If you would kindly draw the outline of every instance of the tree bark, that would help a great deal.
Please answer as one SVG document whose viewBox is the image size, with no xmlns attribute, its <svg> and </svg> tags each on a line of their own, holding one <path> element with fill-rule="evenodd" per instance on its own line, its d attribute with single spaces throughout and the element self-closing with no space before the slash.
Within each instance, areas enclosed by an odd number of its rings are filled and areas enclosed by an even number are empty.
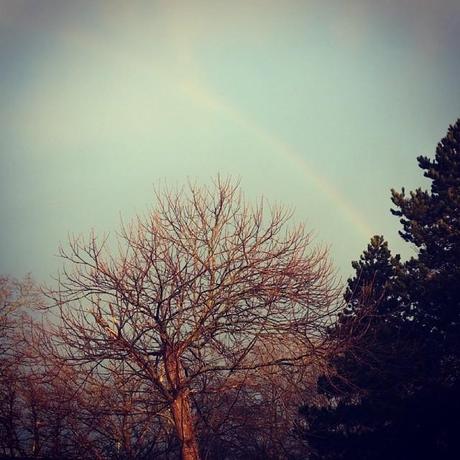
<svg viewBox="0 0 460 460">
<path fill-rule="evenodd" d="M 196 438 L 195 426 L 188 393 L 186 393 L 182 393 L 172 402 L 172 410 L 176 431 L 181 444 L 182 460 L 200 460 L 198 445 Z"/>
<path fill-rule="evenodd" d="M 190 401 L 190 389 L 181 387 L 184 380 L 184 371 L 180 363 L 180 359 L 175 352 L 167 352 L 165 358 L 165 367 L 167 377 L 175 395 L 174 399 L 171 404 L 171 409 L 177 435 L 181 445 L 181 450 L 182 460 L 200 460 L 198 442 L 197 444 L 194 418 Z"/>
</svg>

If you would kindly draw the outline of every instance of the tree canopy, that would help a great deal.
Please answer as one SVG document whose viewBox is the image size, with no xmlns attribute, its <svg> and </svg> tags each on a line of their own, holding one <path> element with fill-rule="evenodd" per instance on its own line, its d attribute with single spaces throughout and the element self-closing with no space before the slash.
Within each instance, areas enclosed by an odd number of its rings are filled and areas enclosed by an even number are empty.
<svg viewBox="0 0 460 460">
<path fill-rule="evenodd" d="M 309 235 L 302 226 L 288 227 L 289 212 L 275 206 L 264 214 L 263 202 L 253 208 L 246 204 L 237 184 L 218 179 L 213 188 L 202 188 L 192 185 L 184 190 L 157 192 L 155 209 L 145 218 L 138 218 L 131 226 L 123 226 L 117 245 L 117 256 L 93 235 L 88 241 L 74 238 L 62 254 L 67 263 L 56 290 L 49 292 L 58 310 L 59 322 L 54 329 L 55 353 L 68 362 L 81 365 L 81 372 L 103 372 L 109 363 L 123 363 L 123 373 L 130 379 L 142 382 L 159 416 L 170 413 L 181 447 L 183 459 L 197 459 L 200 455 L 196 430 L 197 398 L 234 390 L 256 379 L 260 369 L 271 367 L 272 372 L 280 372 L 284 366 L 303 366 L 314 363 L 325 342 L 325 330 L 337 293 L 325 251 L 312 247 Z"/>
</svg>

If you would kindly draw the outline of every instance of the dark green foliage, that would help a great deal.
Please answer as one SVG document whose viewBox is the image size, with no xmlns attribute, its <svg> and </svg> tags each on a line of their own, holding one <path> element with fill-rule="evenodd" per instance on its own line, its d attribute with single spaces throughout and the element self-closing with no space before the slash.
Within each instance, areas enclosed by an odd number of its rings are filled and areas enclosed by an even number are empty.
<svg viewBox="0 0 460 460">
<path fill-rule="evenodd" d="M 392 202 L 400 209 L 392 210 L 393 214 L 400 217 L 404 229 L 400 233 L 404 240 L 415 244 L 419 249 L 419 261 L 434 269 L 447 269 L 446 264 L 454 264 L 457 268 L 459 251 L 460 226 L 460 121 L 459 119 L 454 126 L 450 126 L 446 137 L 438 144 L 434 161 L 422 156 L 418 156 L 419 167 L 425 171 L 423 175 L 432 181 L 431 192 L 418 189 L 406 196 L 404 188 L 400 194 L 392 189 Z"/>
<path fill-rule="evenodd" d="M 374 237 L 358 262 L 352 262 L 356 273 L 349 281 L 345 296 L 346 305 L 331 333 L 331 340 L 336 340 L 340 351 L 329 362 L 335 372 L 332 377 L 322 377 L 318 382 L 319 392 L 324 395 L 323 405 L 301 408 L 308 426 L 303 435 L 314 451 L 313 458 L 330 459 L 396 459 L 429 458 L 444 459 L 457 458 L 460 453 L 459 437 L 460 431 L 460 260 L 460 119 L 454 126 L 450 126 L 447 135 L 438 145 L 434 161 L 422 156 L 418 158 L 419 165 L 431 182 L 431 191 L 417 190 L 408 194 L 392 191 L 392 200 L 396 208 L 391 212 L 400 218 L 403 228 L 400 234 L 404 240 L 415 245 L 418 251 L 417 257 L 401 264 L 399 257 L 392 257 L 383 237 Z"/>
<path fill-rule="evenodd" d="M 401 269 L 400 256 L 392 257 L 388 244 L 382 236 L 375 236 L 371 238 L 370 244 L 361 256 L 359 261 L 353 261 L 352 266 L 356 273 L 355 277 L 348 280 L 348 285 L 344 297 L 346 303 L 346 307 L 340 317 L 339 324 L 344 324 L 348 318 L 353 319 L 362 314 L 364 309 L 373 308 L 373 315 L 386 315 L 391 313 L 395 310 L 398 300 L 395 296 L 395 290 L 397 282 Z"/>
<path fill-rule="evenodd" d="M 425 171 L 424 175 L 432 181 L 431 192 L 418 189 L 406 196 L 403 188 L 402 193 L 392 192 L 392 202 L 400 209 L 392 210 L 393 214 L 400 216 L 403 227 L 401 235 L 405 240 L 416 245 L 419 251 L 418 257 L 408 262 L 407 267 L 412 281 L 411 300 L 414 305 L 415 319 L 421 326 L 427 329 L 444 348 L 448 348 L 451 352 L 458 353 L 460 345 L 460 218 L 460 119 L 454 126 L 450 126 L 446 137 L 438 144 L 434 161 L 422 156 L 418 157 L 419 166 Z"/>
<path fill-rule="evenodd" d="M 315 451 L 314 458 L 348 459 L 395 458 L 391 456 L 386 443 L 390 430 L 394 431 L 396 427 L 388 422 L 396 418 L 401 406 L 400 395 L 404 390 L 404 382 L 412 377 L 414 349 L 407 349 L 411 339 L 401 325 L 402 317 L 399 307 L 402 296 L 397 290 L 399 275 L 402 269 L 399 257 L 392 257 L 386 241 L 380 236 L 374 236 L 358 262 L 352 262 L 357 274 L 349 280 L 345 296 L 346 306 L 335 327 L 330 333 L 331 339 L 336 340 L 339 348 L 344 351 L 335 355 L 330 364 L 336 372 L 331 376 L 319 378 L 318 389 L 324 396 L 324 405 L 320 407 L 305 407 L 301 410 L 310 426 L 306 433 L 306 438 Z M 399 354 L 402 346 L 408 351 L 403 355 Z"/>
</svg>

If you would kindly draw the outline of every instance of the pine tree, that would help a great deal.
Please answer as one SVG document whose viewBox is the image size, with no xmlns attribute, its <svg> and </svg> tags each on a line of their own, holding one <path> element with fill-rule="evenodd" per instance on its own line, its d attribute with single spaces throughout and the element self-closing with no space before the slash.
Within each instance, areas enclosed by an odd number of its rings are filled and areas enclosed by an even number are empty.
<svg viewBox="0 0 460 460">
<path fill-rule="evenodd" d="M 434 161 L 422 156 L 418 157 L 419 166 L 424 172 L 424 176 L 431 180 L 430 191 L 417 190 L 406 196 L 404 188 L 400 194 L 392 190 L 392 200 L 398 209 L 392 210 L 393 214 L 399 217 L 404 229 L 400 233 L 403 238 L 417 247 L 419 255 L 406 263 L 406 277 L 408 281 L 410 302 L 409 316 L 420 333 L 419 352 L 424 358 L 424 368 L 429 370 L 422 383 L 419 393 L 414 395 L 421 406 L 425 404 L 427 408 L 421 418 L 428 425 L 430 420 L 437 419 L 436 428 L 424 435 L 438 458 L 456 458 L 460 449 L 457 441 L 460 425 L 458 414 L 460 410 L 460 118 L 453 126 L 449 126 L 447 134 L 437 146 Z"/>
<path fill-rule="evenodd" d="M 419 458 L 454 459 L 460 450 L 458 446 L 460 393 L 460 119 L 454 126 L 450 126 L 446 137 L 438 144 L 434 161 L 422 156 L 418 158 L 419 165 L 431 183 L 430 192 L 419 189 L 409 193 L 392 191 L 392 200 L 396 208 L 391 212 L 400 218 L 403 229 L 400 233 L 403 239 L 417 248 L 418 255 L 402 265 L 398 257 L 392 258 L 384 240 L 375 236 L 359 261 L 352 263 L 357 275 L 349 281 L 345 296 L 346 306 L 331 334 L 331 339 L 349 343 L 345 351 L 335 356 L 330 363 L 337 373 L 333 379 L 319 379 L 319 389 L 325 396 L 323 407 L 306 407 L 302 409 L 309 426 L 304 435 L 321 459 L 404 459 Z"/>
<path fill-rule="evenodd" d="M 371 240 L 367 248 L 360 257 L 359 261 L 353 261 L 352 266 L 356 273 L 354 277 L 349 279 L 347 283 L 348 285 L 344 297 L 346 303 L 346 307 L 340 318 L 340 323 L 344 322 L 347 317 L 359 315 L 365 306 L 376 306 L 379 314 L 384 314 L 386 310 L 390 310 L 395 301 L 390 302 L 394 289 L 392 283 L 396 280 L 401 268 L 400 261 L 400 256 L 392 257 L 388 244 L 383 237 L 375 235 Z"/>
<path fill-rule="evenodd" d="M 411 372 L 412 353 L 408 352 L 402 360 L 399 352 L 402 343 L 407 348 L 408 338 L 402 337 L 400 305 L 403 290 L 397 281 L 402 268 L 399 256 L 393 257 L 383 236 L 374 236 L 359 260 L 352 263 L 356 275 L 350 279 L 344 296 L 346 305 L 335 326 L 330 332 L 330 338 L 338 343 L 339 348 L 345 348 L 345 352 L 339 353 L 330 361 L 335 374 L 318 380 L 318 390 L 324 397 L 323 405 L 304 407 L 301 411 L 309 424 L 305 437 L 314 451 L 313 458 L 330 459 L 367 459 L 390 458 L 389 444 L 384 433 L 394 429 L 388 425 L 389 418 L 395 419 L 400 406 L 401 384 Z"/>
<path fill-rule="evenodd" d="M 435 159 L 431 160 L 423 156 L 418 157 L 419 167 L 425 171 L 423 175 L 431 180 L 431 192 L 418 189 L 407 196 L 404 189 L 399 194 L 392 189 L 392 200 L 398 209 L 391 211 L 394 215 L 399 216 L 404 229 L 400 233 L 404 240 L 415 245 L 418 249 L 418 257 L 408 262 L 407 267 L 411 281 L 412 314 L 421 327 L 447 352 L 457 354 L 460 350 L 460 118 L 454 125 L 449 127 L 447 135 L 437 146 Z"/>
</svg>

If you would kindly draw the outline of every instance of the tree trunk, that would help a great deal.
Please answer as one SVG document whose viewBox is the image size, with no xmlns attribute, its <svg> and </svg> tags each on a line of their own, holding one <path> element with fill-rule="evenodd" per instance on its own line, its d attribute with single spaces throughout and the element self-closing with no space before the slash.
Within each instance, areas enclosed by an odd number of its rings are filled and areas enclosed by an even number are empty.
<svg viewBox="0 0 460 460">
<path fill-rule="evenodd" d="M 172 351 L 166 352 L 165 363 L 166 375 L 175 395 L 175 397 L 171 405 L 171 409 L 177 435 L 181 445 L 181 450 L 182 460 L 199 460 L 200 458 L 198 445 L 196 437 L 195 426 L 190 400 L 190 389 L 181 387 L 184 381 L 184 371 L 180 363 L 179 357 Z"/>
<path fill-rule="evenodd" d="M 172 402 L 172 410 L 176 431 L 181 444 L 182 460 L 199 460 L 199 451 L 195 431 L 195 426 L 188 393 L 182 393 Z"/>
</svg>

